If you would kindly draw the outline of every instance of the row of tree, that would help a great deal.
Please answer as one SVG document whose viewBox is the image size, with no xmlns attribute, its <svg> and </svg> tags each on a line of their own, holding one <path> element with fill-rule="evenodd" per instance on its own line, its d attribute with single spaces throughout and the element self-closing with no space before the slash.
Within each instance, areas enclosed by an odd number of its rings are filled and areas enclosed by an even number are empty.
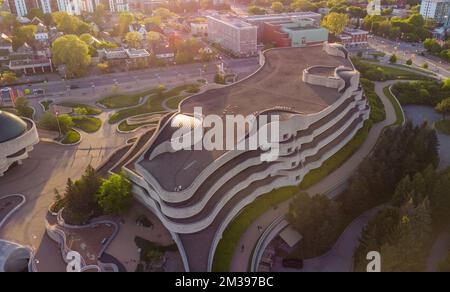
<svg viewBox="0 0 450 292">
<path fill-rule="evenodd" d="M 81 225 L 88 223 L 91 218 L 102 215 L 119 215 L 128 210 L 132 203 L 131 188 L 131 184 L 124 174 L 112 174 L 108 179 L 102 179 L 100 175 L 89 165 L 85 172 L 79 180 L 74 181 L 68 179 L 65 191 L 63 195 L 56 191 L 55 204 L 59 209 L 64 207 L 64 218 L 68 224 Z"/>
<path fill-rule="evenodd" d="M 450 80 L 446 80 L 442 82 L 440 81 L 416 81 L 396 83 L 392 88 L 393 92 L 400 102 L 402 104 L 415 104 L 424 105 L 435 106 L 442 101 L 450 96 Z"/>
<path fill-rule="evenodd" d="M 445 60 L 450 61 L 450 41 L 447 40 L 446 42 L 442 44 L 437 41 L 436 39 L 428 38 L 423 43 L 424 47 L 427 51 L 427 52 L 431 54 L 439 57 Z"/>
<path fill-rule="evenodd" d="M 370 16 L 365 16 L 363 23 L 364 28 L 374 34 L 377 35 L 394 40 L 400 39 L 409 42 L 419 42 L 423 41 L 431 36 L 430 29 L 436 27 L 436 22 L 428 19 L 426 21 L 420 13 L 416 13 L 405 19 L 398 17 L 394 17 L 390 18 L 378 15 Z"/>
<path fill-rule="evenodd" d="M 424 170 L 431 165 L 430 169 L 434 169 L 438 162 L 438 142 L 435 131 L 430 129 L 426 123 L 419 127 L 415 127 L 410 124 L 404 126 L 385 130 L 371 155 L 363 161 L 350 179 L 348 187 L 338 200 L 334 201 L 323 195 L 318 195 L 311 197 L 305 193 L 300 194 L 291 202 L 288 218 L 290 222 L 303 236 L 301 247 L 302 255 L 307 258 L 321 255 L 331 247 L 348 224 L 357 217 L 368 210 L 383 203 L 390 202 L 395 195 L 397 185 L 404 177 L 411 176 Z M 446 210 L 450 213 L 450 195 L 448 196 L 449 204 Z"/>
</svg>

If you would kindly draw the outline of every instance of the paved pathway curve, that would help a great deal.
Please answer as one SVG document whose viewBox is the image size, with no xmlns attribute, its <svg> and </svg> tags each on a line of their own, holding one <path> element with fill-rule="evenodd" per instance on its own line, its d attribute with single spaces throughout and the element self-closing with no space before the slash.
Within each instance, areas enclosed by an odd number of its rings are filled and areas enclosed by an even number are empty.
<svg viewBox="0 0 450 292">
<path fill-rule="evenodd" d="M 384 105 L 386 113 L 386 117 L 385 121 L 373 125 L 366 140 L 357 152 L 356 152 L 340 167 L 318 183 L 306 190 L 309 194 L 328 193 L 344 183 L 349 178 L 360 163 L 372 150 L 376 143 L 381 133 L 385 127 L 393 124 L 396 120 L 395 110 L 389 99 L 384 95 L 383 90 L 386 86 L 389 86 L 400 81 L 388 81 L 384 82 L 376 83 L 375 90 L 377 94 L 380 98 Z M 243 272 L 247 271 L 249 259 L 256 244 L 261 234 L 257 226 L 262 226 L 264 231 L 275 219 L 282 215 L 287 213 L 290 203 L 290 199 L 278 205 L 277 209 L 271 209 L 258 218 L 246 231 L 237 245 L 231 264 L 230 270 L 234 272 Z M 336 192 L 332 192 L 328 195 L 331 197 L 336 196 Z M 240 249 L 244 245 L 244 252 Z"/>
<path fill-rule="evenodd" d="M 363 229 L 367 224 L 384 206 L 379 206 L 367 211 L 350 223 L 331 250 L 324 255 L 304 261 L 304 267 L 300 272 L 351 272 L 353 269 L 353 254 L 355 249 L 358 245 L 360 236 Z M 295 269 L 287 269 L 283 267 L 281 262 L 277 261 L 274 267 L 274 271 L 279 272 L 287 272 L 300 271 Z"/>
</svg>

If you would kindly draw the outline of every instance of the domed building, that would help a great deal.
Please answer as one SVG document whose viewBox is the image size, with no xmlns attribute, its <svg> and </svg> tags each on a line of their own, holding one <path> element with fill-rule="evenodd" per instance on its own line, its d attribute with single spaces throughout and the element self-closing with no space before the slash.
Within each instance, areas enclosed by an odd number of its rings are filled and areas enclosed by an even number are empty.
<svg viewBox="0 0 450 292">
<path fill-rule="evenodd" d="M 11 113 L 0 110 L 0 176 L 3 176 L 6 171 L 15 163 L 21 164 L 24 159 L 28 158 L 28 153 L 33 150 L 33 146 L 39 142 L 39 139 L 35 123 L 31 120 L 26 118 L 21 118 Z"/>
</svg>

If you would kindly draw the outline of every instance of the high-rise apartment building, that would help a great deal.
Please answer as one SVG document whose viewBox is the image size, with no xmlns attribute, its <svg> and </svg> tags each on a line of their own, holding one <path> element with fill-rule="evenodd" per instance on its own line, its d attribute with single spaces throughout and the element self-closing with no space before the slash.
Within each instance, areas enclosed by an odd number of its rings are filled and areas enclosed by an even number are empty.
<svg viewBox="0 0 450 292">
<path fill-rule="evenodd" d="M 433 19 L 439 23 L 443 24 L 442 23 L 447 25 L 449 21 L 450 7 L 450 0 L 422 0 L 420 11 L 420 14 L 425 18 Z"/>
</svg>

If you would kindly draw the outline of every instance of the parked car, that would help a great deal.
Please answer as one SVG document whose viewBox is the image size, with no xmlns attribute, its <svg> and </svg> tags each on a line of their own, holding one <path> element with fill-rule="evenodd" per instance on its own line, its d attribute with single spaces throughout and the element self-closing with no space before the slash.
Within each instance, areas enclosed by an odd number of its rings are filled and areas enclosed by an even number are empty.
<svg viewBox="0 0 450 292">
<path fill-rule="evenodd" d="M 303 269 L 304 263 L 302 259 L 294 258 L 289 258 L 287 259 L 283 259 L 282 263 L 283 267 L 287 268 L 302 269 Z"/>
<path fill-rule="evenodd" d="M 75 85 L 70 85 L 70 89 L 79 89 L 80 87 L 81 86 Z"/>
<path fill-rule="evenodd" d="M 43 89 L 34 89 L 33 92 L 34 95 L 43 95 L 45 92 L 45 90 Z"/>
</svg>

